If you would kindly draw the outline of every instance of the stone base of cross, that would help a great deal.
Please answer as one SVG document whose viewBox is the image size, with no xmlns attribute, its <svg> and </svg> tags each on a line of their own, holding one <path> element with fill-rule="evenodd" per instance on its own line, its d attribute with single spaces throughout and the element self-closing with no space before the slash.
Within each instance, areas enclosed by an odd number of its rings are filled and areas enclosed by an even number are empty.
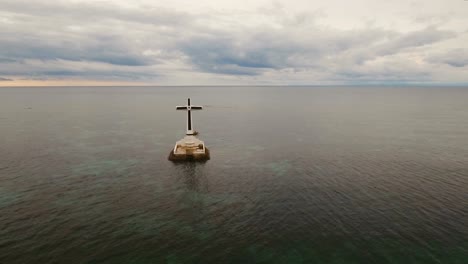
<svg viewBox="0 0 468 264">
<path fill-rule="evenodd" d="M 169 156 L 169 160 L 174 161 L 191 161 L 189 160 L 198 161 L 204 161 L 210 159 L 210 154 L 209 150 L 205 146 L 204 142 L 200 140 L 194 136 L 185 136 L 184 138 L 176 142 L 174 149 L 171 152 Z"/>
</svg>

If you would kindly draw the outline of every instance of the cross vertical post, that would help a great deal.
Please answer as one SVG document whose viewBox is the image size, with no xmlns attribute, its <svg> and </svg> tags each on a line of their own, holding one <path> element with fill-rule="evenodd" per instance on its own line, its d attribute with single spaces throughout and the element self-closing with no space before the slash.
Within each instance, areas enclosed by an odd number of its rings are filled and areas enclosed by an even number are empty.
<svg viewBox="0 0 468 264">
<path fill-rule="evenodd" d="M 191 101 L 190 98 L 188 98 L 187 103 L 187 105 L 183 106 L 178 106 L 177 105 L 176 110 L 186 110 L 187 112 L 187 126 L 186 135 L 194 135 L 195 133 L 194 129 L 193 129 L 192 110 L 201 110 L 204 108 L 201 106 L 197 106 L 191 105 Z"/>
<path fill-rule="evenodd" d="M 187 120 L 187 131 L 192 131 L 192 120 L 191 109 L 191 105 L 190 98 L 188 98 L 187 111 L 188 115 Z"/>
</svg>

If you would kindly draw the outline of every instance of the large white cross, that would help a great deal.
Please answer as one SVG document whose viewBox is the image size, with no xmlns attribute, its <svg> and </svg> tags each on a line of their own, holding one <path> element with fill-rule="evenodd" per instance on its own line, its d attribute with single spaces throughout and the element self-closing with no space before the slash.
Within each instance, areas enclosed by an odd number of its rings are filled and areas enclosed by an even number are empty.
<svg viewBox="0 0 468 264">
<path fill-rule="evenodd" d="M 204 108 L 201 106 L 197 106 L 191 105 L 190 98 L 188 98 L 188 104 L 184 106 L 178 106 L 177 105 L 176 110 L 186 110 L 188 114 L 187 117 L 187 128 L 186 135 L 194 135 L 195 133 L 193 129 L 192 116 L 191 111 L 194 110 L 201 110 Z"/>
</svg>

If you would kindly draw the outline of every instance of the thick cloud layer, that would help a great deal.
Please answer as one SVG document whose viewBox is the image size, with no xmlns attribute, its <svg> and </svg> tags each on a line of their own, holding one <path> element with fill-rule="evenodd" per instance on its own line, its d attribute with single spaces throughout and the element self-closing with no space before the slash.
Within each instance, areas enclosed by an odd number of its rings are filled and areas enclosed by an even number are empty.
<svg viewBox="0 0 468 264">
<path fill-rule="evenodd" d="M 463 46 L 468 39 L 467 27 L 462 23 L 468 13 L 468 2 L 465 10 L 455 14 L 450 9 L 424 13 L 417 12 L 418 6 L 414 6 L 414 16 L 399 13 L 398 5 L 394 11 L 385 11 L 385 1 L 380 1 L 382 8 L 382 19 L 379 18 L 379 9 L 362 13 L 362 9 L 348 10 L 348 16 L 339 16 L 333 6 L 315 8 L 309 1 L 296 3 L 295 8 L 276 2 L 244 7 L 221 1 L 216 4 L 201 1 L 198 7 L 176 3 L 155 5 L 151 2 L 138 1 L 130 6 L 124 2 L 68 1 L 45 1 L 3 0 L 0 5 L 0 81 L 12 80 L 74 80 L 135 81 L 151 84 L 343 84 L 370 83 L 468 83 L 468 49 Z M 408 8 L 401 3 L 401 10 Z"/>
</svg>

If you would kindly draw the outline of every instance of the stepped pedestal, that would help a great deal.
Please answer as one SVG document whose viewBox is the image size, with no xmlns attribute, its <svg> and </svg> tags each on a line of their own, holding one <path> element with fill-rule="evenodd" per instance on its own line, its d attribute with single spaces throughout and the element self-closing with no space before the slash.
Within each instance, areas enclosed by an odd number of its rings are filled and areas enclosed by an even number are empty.
<svg viewBox="0 0 468 264">
<path fill-rule="evenodd" d="M 192 135 L 187 135 L 182 139 L 176 142 L 175 146 L 169 155 L 169 160 L 174 161 L 191 161 L 189 160 L 198 161 L 205 161 L 210 159 L 210 155 L 209 151 L 205 146 L 204 142 Z"/>
</svg>

